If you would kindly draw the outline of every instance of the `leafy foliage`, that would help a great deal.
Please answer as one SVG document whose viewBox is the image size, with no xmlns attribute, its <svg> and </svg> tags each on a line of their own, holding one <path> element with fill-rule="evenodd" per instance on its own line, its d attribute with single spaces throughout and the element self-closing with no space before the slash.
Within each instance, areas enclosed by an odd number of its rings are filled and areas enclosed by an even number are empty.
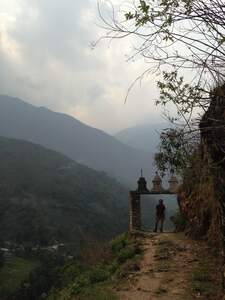
<svg viewBox="0 0 225 300">
<path fill-rule="evenodd" d="M 135 47 L 131 55 L 132 59 L 141 56 L 146 63 L 146 68 L 137 78 L 131 87 L 139 80 L 141 80 L 150 73 L 155 73 L 161 76 L 157 84 L 161 95 L 156 102 L 164 107 L 170 104 L 169 111 L 175 107 L 177 113 L 174 118 L 166 111 L 166 115 L 173 124 L 173 128 L 177 126 L 176 140 L 174 144 L 174 129 L 162 136 L 160 154 L 156 156 L 156 163 L 162 172 L 171 168 L 176 169 L 179 173 L 188 163 L 189 155 L 193 150 L 193 142 L 187 143 L 191 133 L 198 133 L 198 127 L 201 117 L 207 110 L 214 92 L 213 87 L 222 85 L 225 78 L 225 45 L 224 40 L 225 24 L 224 20 L 225 8 L 222 0 L 205 1 L 201 0 L 136 0 L 125 4 L 113 9 L 111 21 L 105 18 L 100 8 L 100 15 L 108 29 L 107 38 L 117 39 L 134 37 Z M 194 136 L 194 145 L 197 140 Z M 181 146 L 177 147 L 177 141 Z M 180 125 L 177 121 L 182 121 Z"/>
<path fill-rule="evenodd" d="M 139 247 L 135 238 L 128 234 L 123 234 L 111 242 L 109 250 L 111 256 L 103 257 L 101 261 L 96 264 L 80 269 L 78 274 L 76 267 L 74 274 L 70 273 L 71 278 L 71 282 L 64 282 L 61 288 L 55 289 L 53 288 L 47 300 L 58 299 L 71 299 L 72 295 L 76 296 L 80 299 L 90 300 L 95 299 L 114 299 L 115 297 L 112 292 L 111 287 L 112 283 L 115 283 L 124 271 L 128 264 L 132 264 L 133 262 L 142 251 Z M 68 267 L 71 271 L 71 265 L 67 264 L 67 268 L 60 269 L 61 277 L 67 277 Z"/>
<path fill-rule="evenodd" d="M 186 225 L 186 221 L 184 217 L 181 213 L 182 212 L 178 211 L 171 217 L 172 222 L 174 223 L 176 232 L 180 232 L 185 230 Z"/>
<path fill-rule="evenodd" d="M 190 84 L 184 81 L 184 77 L 182 76 L 179 77 L 177 71 L 167 72 L 164 71 L 162 74 L 163 76 L 163 80 L 157 82 L 158 87 L 160 92 L 160 98 L 156 101 L 156 105 L 160 105 L 164 106 L 169 103 L 175 104 L 177 111 L 178 115 L 178 119 L 174 119 L 173 121 L 178 121 L 176 120 L 181 119 L 188 124 L 187 116 L 192 114 L 193 110 L 196 108 L 200 108 L 204 107 L 205 103 L 205 98 L 203 98 L 204 92 L 198 86 Z"/>
<path fill-rule="evenodd" d="M 128 35 L 134 35 L 140 42 L 136 54 L 140 54 L 147 58 L 157 61 L 159 67 L 166 65 L 175 68 L 175 72 L 180 71 L 180 69 L 193 69 L 200 70 L 196 77 L 201 80 L 207 72 L 214 80 L 220 76 L 224 79 L 224 68 L 223 63 L 225 54 L 224 41 L 224 33 L 225 25 L 222 20 L 224 13 L 224 8 L 223 1 L 213 1 L 180 0 L 182 1 L 172 0 L 168 1 L 162 0 L 140 0 L 133 2 L 130 6 L 126 6 L 125 21 L 119 19 L 120 13 L 116 16 L 114 11 L 111 28 L 115 31 L 109 31 L 113 37 L 125 37 Z M 171 72 L 171 77 L 175 73 Z M 113 36 L 116 31 L 117 35 Z"/>
<path fill-rule="evenodd" d="M 14 298 L 15 293 L 20 289 L 22 283 L 29 278 L 29 274 L 36 269 L 39 265 L 39 261 L 33 259 L 27 259 L 19 257 L 14 256 L 12 257 L 6 261 L 3 267 L 0 271 L 0 291 L 1 299 L 15 299 L 19 300 L 18 298 Z"/>
<path fill-rule="evenodd" d="M 157 168 L 162 172 L 162 176 L 166 171 L 176 171 L 177 174 L 183 175 L 184 170 L 189 166 L 190 160 L 198 145 L 198 140 L 195 142 L 196 136 L 190 132 L 189 136 L 183 129 L 176 128 L 172 128 L 166 130 L 161 133 L 160 140 L 159 152 L 155 156 L 155 160 Z"/>
</svg>

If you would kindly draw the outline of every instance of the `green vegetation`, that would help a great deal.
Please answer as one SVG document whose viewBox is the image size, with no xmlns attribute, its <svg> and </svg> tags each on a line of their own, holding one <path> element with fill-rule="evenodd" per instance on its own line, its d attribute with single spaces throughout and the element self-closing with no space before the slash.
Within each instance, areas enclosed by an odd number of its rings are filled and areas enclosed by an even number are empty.
<svg viewBox="0 0 225 300">
<path fill-rule="evenodd" d="M 191 280 L 191 288 L 193 292 L 205 297 L 210 298 L 214 293 L 214 286 L 215 284 L 210 273 L 210 269 L 207 263 L 205 262 L 204 262 L 192 273 Z"/>
<path fill-rule="evenodd" d="M 116 296 L 110 288 L 104 285 L 101 285 L 90 288 L 90 290 L 87 289 L 83 294 L 84 295 L 81 295 L 79 299 L 84 300 L 116 300 L 117 298 Z"/>
<path fill-rule="evenodd" d="M 43 246 L 56 243 L 56 241 L 65 243 L 72 242 L 77 250 L 82 245 L 91 239 L 109 239 L 127 229 L 127 190 L 113 179 L 109 178 L 105 173 L 95 171 L 79 164 L 58 153 L 30 143 L 0 137 L 0 144 L 0 216 L 0 236 L 3 241 L 11 241 L 17 244 L 22 244 L 27 248 L 38 245 Z"/>
<path fill-rule="evenodd" d="M 156 295 L 160 295 L 165 294 L 168 292 L 167 289 L 161 286 L 160 286 L 156 289 L 155 293 Z"/>
<path fill-rule="evenodd" d="M 139 253 L 140 249 L 138 243 L 137 245 L 136 240 L 129 235 L 128 234 L 126 235 L 122 235 L 118 237 L 112 241 L 111 246 L 112 252 L 117 263 L 121 264 L 125 263 L 128 259 L 132 259 L 135 255 Z"/>
<path fill-rule="evenodd" d="M 61 281 L 59 284 L 61 288 L 53 288 L 49 295 L 48 300 L 62 300 L 71 299 L 72 295 L 77 296 L 81 299 L 90 300 L 105 300 L 109 299 L 111 300 L 116 299 L 112 287 L 120 278 L 124 277 L 129 267 L 132 268 L 136 265 L 141 253 L 141 250 L 135 238 L 128 234 L 124 234 L 112 241 L 110 247 L 105 251 L 105 255 L 98 264 L 84 266 L 78 270 L 78 268 L 72 265 L 68 265 L 59 271 L 61 278 L 66 278 L 65 282 Z"/>
<path fill-rule="evenodd" d="M 46 295 L 53 286 L 60 286 L 60 283 L 66 281 L 67 277 L 63 278 L 61 276 L 61 270 L 66 264 L 64 257 L 56 253 L 52 253 L 48 251 L 42 251 L 35 255 L 33 254 L 25 258 L 16 256 L 10 257 L 6 257 L 6 262 L 4 266 L 0 272 L 0 296 L 1 300 L 39 300 L 44 295 Z M 76 264 L 77 274 L 81 274 L 80 273 L 81 268 Z M 71 266 L 75 265 L 75 260 L 70 263 Z M 62 274 L 66 276 L 66 273 Z"/>
<path fill-rule="evenodd" d="M 12 296 L 20 287 L 23 281 L 24 281 L 29 278 L 29 274 L 39 266 L 39 262 L 35 260 L 30 259 L 26 259 L 14 256 L 9 258 L 5 261 L 5 262 L 4 266 L 0 269 L 0 280 L 1 284 L 0 287 L 0 291 L 1 299 L 5 297 L 6 295 L 9 299 L 11 294 Z"/>
<path fill-rule="evenodd" d="M 78 291 L 88 279 L 88 285 L 106 281 L 114 271 L 114 267 L 100 264 L 93 269 L 78 265 L 77 260 L 83 263 L 84 259 L 82 256 L 93 243 L 101 245 L 101 241 L 111 238 L 127 228 L 127 190 L 114 180 L 108 177 L 105 173 L 95 171 L 79 164 L 58 153 L 28 142 L 4 138 L 0 137 L 0 226 L 1 246 L 7 248 L 16 255 L 9 259 L 0 252 L 0 300 L 37 300 L 54 286 L 58 287 L 68 285 L 76 278 L 73 289 L 78 285 Z M 45 248 L 50 245 L 60 247 L 52 252 Z M 126 261 L 126 252 L 124 257 L 120 259 Z M 65 264 L 70 258 L 71 262 Z M 128 253 L 130 258 L 132 253 Z"/>
<path fill-rule="evenodd" d="M 131 85 L 131 89 L 135 83 L 150 73 L 158 72 L 160 78 L 157 83 L 160 93 L 155 105 L 161 105 L 165 110 L 165 114 L 170 122 L 172 128 L 168 128 L 162 133 L 159 152 L 156 156 L 157 167 L 164 173 L 172 169 L 182 174 L 184 169 L 189 166 L 189 160 L 193 151 L 199 147 L 199 133 L 198 128 L 202 117 L 209 107 L 211 101 L 210 97 L 218 94 L 210 88 L 224 82 L 225 77 L 224 66 L 225 51 L 224 24 L 219 21 L 224 13 L 222 0 L 213 1 L 175 0 L 168 1 L 142 0 L 133 2 L 129 0 L 119 6 L 112 7 L 111 18 L 104 16 L 104 6 L 100 7 L 100 13 L 106 32 L 105 36 L 115 39 L 128 39 L 129 44 L 133 39 L 138 40 L 137 46 L 130 54 L 131 58 L 142 56 L 146 63 L 146 68 L 142 74 L 138 74 L 136 81 Z M 188 68 L 192 71 L 190 76 L 186 76 Z M 213 138 L 212 144 L 216 144 L 216 138 Z M 176 110 L 171 110 L 171 104 Z M 152 62 L 149 69 L 148 62 Z M 218 148 L 222 147 L 218 143 Z"/>
<path fill-rule="evenodd" d="M 177 211 L 172 217 L 171 215 L 171 220 L 174 224 L 176 232 L 179 232 L 184 231 L 186 224 L 186 220 L 183 215 L 182 215 L 180 211 Z"/>
</svg>

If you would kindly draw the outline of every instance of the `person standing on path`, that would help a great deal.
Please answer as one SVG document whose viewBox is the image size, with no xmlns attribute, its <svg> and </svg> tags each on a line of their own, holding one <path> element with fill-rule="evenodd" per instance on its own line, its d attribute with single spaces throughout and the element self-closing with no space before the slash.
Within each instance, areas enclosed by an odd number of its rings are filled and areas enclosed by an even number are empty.
<svg viewBox="0 0 225 300">
<path fill-rule="evenodd" d="M 156 207 L 156 216 L 155 227 L 154 232 L 157 232 L 159 223 L 160 223 L 160 232 L 163 232 L 163 228 L 165 217 L 165 212 L 166 208 L 164 204 L 163 205 L 163 200 L 161 199 L 160 198 L 159 203 Z"/>
</svg>

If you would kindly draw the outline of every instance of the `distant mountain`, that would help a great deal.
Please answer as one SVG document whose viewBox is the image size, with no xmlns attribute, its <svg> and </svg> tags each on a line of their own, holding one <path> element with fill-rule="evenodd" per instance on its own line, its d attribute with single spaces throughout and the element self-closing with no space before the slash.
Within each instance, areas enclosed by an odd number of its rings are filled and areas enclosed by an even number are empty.
<svg viewBox="0 0 225 300">
<path fill-rule="evenodd" d="M 46 244 L 55 240 L 60 241 L 71 241 L 77 243 L 91 237 L 102 239 L 109 238 L 127 229 L 128 218 L 127 213 L 127 197 L 128 191 L 116 181 L 108 177 L 105 173 L 96 171 L 76 163 L 63 155 L 34 144 L 27 142 L 0 137 L 0 239 L 7 241 L 15 241 L 18 243 L 30 242 L 34 244 Z"/>
<path fill-rule="evenodd" d="M 61 113 L 57 113 L 43 107 L 38 108 L 19 99 L 6 96 L 0 96 L 0 135 L 5 137 L 21 139 L 36 143 L 59 152 L 80 163 L 88 166 L 97 170 L 102 170 L 113 176 L 126 182 L 132 182 L 136 181 L 140 169 L 147 166 L 151 171 L 152 165 L 152 158 L 153 154 L 149 151 L 138 150 L 122 143 L 115 138 L 100 130 L 91 127 L 84 124 L 72 117 Z"/>
<path fill-rule="evenodd" d="M 123 143 L 135 148 L 138 149 L 151 152 L 151 153 L 155 153 L 160 140 L 160 134 L 161 130 L 169 127 L 172 126 L 165 122 L 166 123 L 150 124 L 141 125 L 125 129 L 121 131 L 116 134 L 115 135 L 116 138 Z"/>
</svg>

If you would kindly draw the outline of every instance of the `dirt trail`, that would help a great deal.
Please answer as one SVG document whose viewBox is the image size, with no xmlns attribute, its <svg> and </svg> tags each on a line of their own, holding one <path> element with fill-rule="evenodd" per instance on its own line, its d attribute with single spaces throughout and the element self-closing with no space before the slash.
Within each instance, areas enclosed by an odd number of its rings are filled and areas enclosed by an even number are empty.
<svg viewBox="0 0 225 300">
<path fill-rule="evenodd" d="M 117 295 L 120 300 L 153 300 L 158 299 L 175 300 L 206 299 L 200 293 L 196 292 L 195 298 L 190 291 L 190 280 L 192 272 L 199 266 L 199 257 L 202 246 L 207 251 L 202 243 L 188 240 L 181 234 L 166 233 L 160 234 L 155 234 L 149 233 L 144 235 L 140 238 L 144 251 L 144 255 L 140 265 L 140 271 L 129 274 L 128 278 L 117 287 Z M 217 297 L 209 299 L 218 299 Z"/>
</svg>

